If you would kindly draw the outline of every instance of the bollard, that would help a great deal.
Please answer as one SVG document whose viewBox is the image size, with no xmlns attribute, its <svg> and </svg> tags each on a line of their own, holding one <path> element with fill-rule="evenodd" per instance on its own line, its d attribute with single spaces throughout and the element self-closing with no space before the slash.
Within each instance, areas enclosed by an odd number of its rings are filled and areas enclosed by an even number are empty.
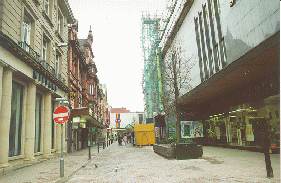
<svg viewBox="0 0 281 183">
<path fill-rule="evenodd" d="M 88 148 L 89 146 L 89 160 L 91 160 L 91 146 L 89 144 Z"/>
<path fill-rule="evenodd" d="M 105 149 L 105 142 L 103 142 L 103 149 Z"/>
<path fill-rule="evenodd" d="M 98 145 L 98 154 L 99 152 L 99 142 L 97 143 Z"/>
</svg>

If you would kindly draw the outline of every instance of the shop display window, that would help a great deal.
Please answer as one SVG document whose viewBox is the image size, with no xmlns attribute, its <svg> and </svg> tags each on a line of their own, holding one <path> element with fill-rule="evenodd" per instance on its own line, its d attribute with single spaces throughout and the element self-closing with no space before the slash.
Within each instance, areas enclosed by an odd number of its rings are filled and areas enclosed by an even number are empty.
<svg viewBox="0 0 281 183">
<path fill-rule="evenodd" d="M 207 139 L 213 143 L 220 144 L 225 144 L 241 146 L 261 146 L 261 142 L 263 141 L 263 133 L 267 133 L 270 138 L 270 143 L 277 147 L 281 146 L 280 145 L 280 103 L 279 105 L 280 99 L 279 95 L 275 95 L 267 98 L 262 101 L 255 102 L 251 102 L 231 107 L 223 113 L 210 116 L 208 120 L 205 121 L 207 132 Z"/>
</svg>

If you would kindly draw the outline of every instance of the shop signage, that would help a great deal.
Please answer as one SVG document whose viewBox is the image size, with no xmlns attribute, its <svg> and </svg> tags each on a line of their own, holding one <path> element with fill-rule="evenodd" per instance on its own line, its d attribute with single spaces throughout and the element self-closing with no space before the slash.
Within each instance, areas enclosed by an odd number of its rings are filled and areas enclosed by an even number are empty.
<svg viewBox="0 0 281 183">
<path fill-rule="evenodd" d="M 79 123 L 73 123 L 72 126 L 73 131 L 74 130 L 78 130 L 79 128 Z"/>
<path fill-rule="evenodd" d="M 54 120 L 57 124 L 61 124 L 65 123 L 68 119 L 69 117 L 69 113 L 68 109 L 64 106 L 60 106 L 56 108 L 53 114 L 53 118 Z"/>
<path fill-rule="evenodd" d="M 73 117 L 73 123 L 79 123 L 80 121 L 80 117 Z"/>
<path fill-rule="evenodd" d="M 86 128 L 86 123 L 80 123 L 80 127 L 82 128 Z"/>
<path fill-rule="evenodd" d="M 41 75 L 36 71 L 33 71 L 33 77 L 34 79 L 38 79 L 38 81 L 42 81 L 40 82 L 49 88 L 55 91 L 57 91 L 58 87 L 56 85 L 49 81 Z"/>
<path fill-rule="evenodd" d="M 76 95 L 75 92 L 70 92 L 69 95 L 70 99 L 74 99 Z"/>
</svg>

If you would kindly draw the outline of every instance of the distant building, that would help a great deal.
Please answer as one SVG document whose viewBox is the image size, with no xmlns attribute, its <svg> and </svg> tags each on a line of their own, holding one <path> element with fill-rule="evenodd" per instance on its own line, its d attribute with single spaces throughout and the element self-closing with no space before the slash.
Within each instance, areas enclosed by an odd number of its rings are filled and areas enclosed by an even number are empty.
<svg viewBox="0 0 281 183">
<path fill-rule="evenodd" d="M 125 108 L 112 108 L 110 111 L 110 124 L 109 128 L 116 129 L 124 129 L 127 125 L 131 125 L 133 126 L 136 124 L 143 124 L 144 122 L 144 112 L 131 112 Z"/>
</svg>

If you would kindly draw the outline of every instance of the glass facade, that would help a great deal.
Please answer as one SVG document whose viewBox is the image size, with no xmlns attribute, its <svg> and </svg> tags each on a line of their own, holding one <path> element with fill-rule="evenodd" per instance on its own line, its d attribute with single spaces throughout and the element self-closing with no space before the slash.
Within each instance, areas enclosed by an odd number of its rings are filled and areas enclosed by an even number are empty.
<svg viewBox="0 0 281 183">
<path fill-rule="evenodd" d="M 224 113 L 219 114 L 215 114 L 209 117 L 209 119 L 205 121 L 207 132 L 208 139 L 209 143 L 222 144 L 226 144 L 240 146 L 260 146 L 263 140 L 262 137 L 262 133 L 268 129 L 269 134 L 271 142 L 269 143 L 274 144 L 278 147 L 280 146 L 280 141 L 279 137 L 280 133 L 280 94 L 271 96 L 261 101 L 257 102 L 251 102 L 232 107 Z"/>
<path fill-rule="evenodd" d="M 21 154 L 21 141 L 22 121 L 22 109 L 23 91 L 23 87 L 20 85 L 14 82 L 12 84 L 12 93 L 11 112 L 10 132 L 9 135 L 9 157 L 16 156 Z"/>
</svg>

